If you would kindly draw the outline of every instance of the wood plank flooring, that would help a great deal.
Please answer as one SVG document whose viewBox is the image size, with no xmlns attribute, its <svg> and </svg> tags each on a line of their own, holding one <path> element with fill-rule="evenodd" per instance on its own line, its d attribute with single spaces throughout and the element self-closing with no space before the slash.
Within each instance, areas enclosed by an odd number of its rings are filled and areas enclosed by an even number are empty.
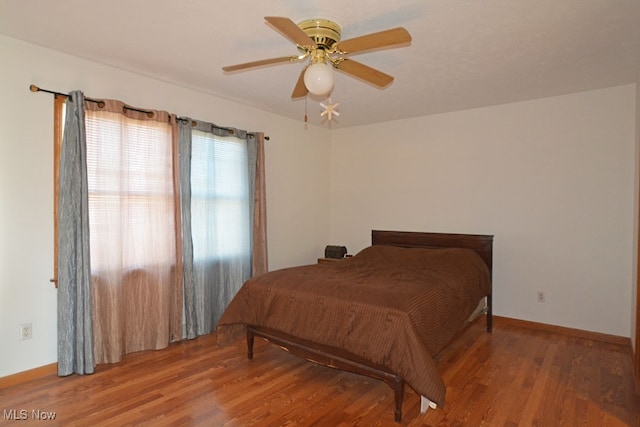
<svg viewBox="0 0 640 427">
<path fill-rule="evenodd" d="M 96 374 L 63 378 L 49 375 L 0 389 L 0 425 L 123 426 L 127 425 L 216 426 L 444 426 L 640 426 L 640 400 L 634 386 L 630 351 L 626 346 L 527 328 L 495 319 L 493 334 L 486 334 L 482 321 L 478 321 L 436 358 L 447 387 L 446 407 L 419 414 L 419 397 L 407 386 L 401 425 L 393 422 L 393 392 L 380 381 L 319 366 L 297 358 L 271 344 L 256 339 L 254 361 L 247 360 L 244 341 L 222 349 L 216 346 L 215 335 L 175 344 L 161 351 L 130 354 L 119 364 L 98 366 Z"/>
</svg>

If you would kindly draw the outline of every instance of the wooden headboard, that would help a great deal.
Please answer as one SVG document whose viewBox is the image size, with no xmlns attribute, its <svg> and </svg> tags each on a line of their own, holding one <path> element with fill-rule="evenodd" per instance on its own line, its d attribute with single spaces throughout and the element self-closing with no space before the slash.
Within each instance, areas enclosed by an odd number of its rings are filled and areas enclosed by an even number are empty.
<svg viewBox="0 0 640 427">
<path fill-rule="evenodd" d="M 484 260 L 488 267 L 490 272 L 492 271 L 492 263 L 493 235 L 463 234 L 418 232 L 390 231 L 372 230 L 372 245 L 386 245 L 408 247 L 437 248 L 459 248 L 470 249 L 474 251 Z"/>
</svg>

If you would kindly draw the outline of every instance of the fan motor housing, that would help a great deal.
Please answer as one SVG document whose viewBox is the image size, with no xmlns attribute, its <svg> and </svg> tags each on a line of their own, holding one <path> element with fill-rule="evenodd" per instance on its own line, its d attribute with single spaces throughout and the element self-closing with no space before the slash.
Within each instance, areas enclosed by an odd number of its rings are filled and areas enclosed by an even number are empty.
<svg viewBox="0 0 640 427">
<path fill-rule="evenodd" d="M 330 51 L 335 44 L 340 41 L 341 29 L 339 25 L 329 20 L 323 19 L 309 19 L 301 22 L 297 24 L 299 28 L 303 30 L 310 38 L 312 38 L 319 48 Z"/>
</svg>

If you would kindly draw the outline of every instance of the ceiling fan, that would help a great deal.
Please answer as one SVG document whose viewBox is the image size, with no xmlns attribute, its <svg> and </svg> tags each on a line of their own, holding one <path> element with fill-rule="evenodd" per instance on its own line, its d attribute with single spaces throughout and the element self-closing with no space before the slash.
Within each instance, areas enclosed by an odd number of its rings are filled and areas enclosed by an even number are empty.
<svg viewBox="0 0 640 427">
<path fill-rule="evenodd" d="M 344 57 L 348 55 L 383 48 L 394 48 L 410 44 L 411 37 L 407 30 L 401 27 L 391 29 L 340 41 L 341 27 L 334 22 L 324 19 L 312 19 L 303 21 L 297 24 L 285 17 L 265 17 L 265 20 L 285 37 L 297 45 L 302 54 L 298 56 L 288 56 L 261 60 L 223 67 L 223 71 L 231 72 L 268 65 L 290 62 L 298 62 L 309 59 L 309 63 L 302 71 L 292 93 L 292 98 L 298 98 L 306 96 L 309 92 L 315 95 L 326 95 L 333 89 L 333 75 L 330 66 L 352 76 L 368 82 L 377 87 L 383 88 L 389 85 L 394 78 L 389 75 L 361 63 Z"/>
</svg>

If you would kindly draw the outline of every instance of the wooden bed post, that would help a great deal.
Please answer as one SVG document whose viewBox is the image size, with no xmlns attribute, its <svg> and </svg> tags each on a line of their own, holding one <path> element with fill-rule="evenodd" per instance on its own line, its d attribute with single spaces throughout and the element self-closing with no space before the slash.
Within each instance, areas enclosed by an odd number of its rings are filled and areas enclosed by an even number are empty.
<svg viewBox="0 0 640 427">
<path fill-rule="evenodd" d="M 404 394 L 404 387 L 405 381 L 399 376 L 395 376 L 393 384 L 387 381 L 387 384 L 390 385 L 394 392 L 394 399 L 395 403 L 394 416 L 395 422 L 400 423 L 402 419 L 402 409 Z"/>
<path fill-rule="evenodd" d="M 492 332 L 492 296 L 490 293 L 487 297 L 487 310 L 486 317 L 486 331 L 490 333 Z"/>
<path fill-rule="evenodd" d="M 253 360 L 253 350 L 255 334 L 251 328 L 247 326 L 246 330 L 247 340 L 247 355 L 249 360 Z"/>
</svg>

